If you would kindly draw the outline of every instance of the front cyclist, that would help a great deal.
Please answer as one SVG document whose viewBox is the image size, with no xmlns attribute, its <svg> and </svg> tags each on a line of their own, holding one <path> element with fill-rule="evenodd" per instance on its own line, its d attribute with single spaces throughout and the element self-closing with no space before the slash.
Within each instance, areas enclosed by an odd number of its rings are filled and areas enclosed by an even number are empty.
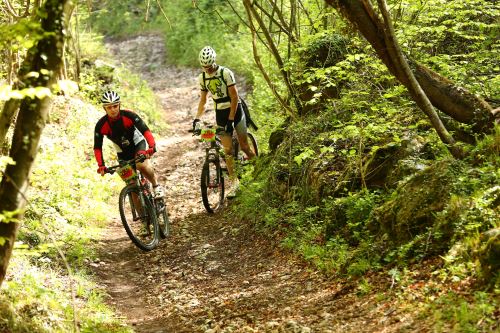
<svg viewBox="0 0 500 333">
<path fill-rule="evenodd" d="M 120 97 L 115 91 L 106 91 L 102 96 L 101 101 L 106 114 L 97 123 L 95 127 L 94 140 L 94 153 L 98 166 L 97 172 L 103 176 L 107 170 L 105 164 L 102 151 L 103 138 L 105 136 L 113 142 L 119 160 L 129 160 L 140 154 L 144 155 L 148 158 L 142 163 L 137 163 L 137 169 L 150 181 L 153 186 L 155 197 L 163 197 L 164 193 L 163 189 L 158 183 L 152 166 L 149 159 L 156 151 L 155 142 L 154 138 L 148 127 L 140 117 L 135 112 L 120 108 Z"/>
<path fill-rule="evenodd" d="M 224 127 L 225 131 L 221 137 L 221 142 L 224 148 L 226 156 L 226 162 L 230 178 L 233 186 L 227 197 L 234 197 L 236 191 L 239 183 L 234 170 L 234 161 L 232 155 L 232 136 L 234 129 L 236 131 L 240 147 L 246 154 L 249 159 L 253 158 L 255 155 L 250 148 L 248 142 L 246 119 L 240 103 L 233 72 L 229 69 L 215 63 L 216 57 L 215 51 L 211 46 L 206 46 L 199 52 L 199 61 L 203 71 L 198 78 L 201 91 L 197 114 L 193 122 L 193 129 L 195 129 L 202 115 L 205 111 L 208 91 L 210 92 L 214 101 L 216 113 L 216 122 L 218 126 Z"/>
</svg>

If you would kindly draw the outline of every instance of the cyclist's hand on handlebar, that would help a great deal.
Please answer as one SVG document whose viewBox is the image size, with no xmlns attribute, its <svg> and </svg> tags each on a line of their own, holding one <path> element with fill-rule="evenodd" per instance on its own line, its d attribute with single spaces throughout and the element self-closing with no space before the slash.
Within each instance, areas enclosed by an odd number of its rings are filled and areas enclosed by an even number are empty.
<svg viewBox="0 0 500 333">
<path fill-rule="evenodd" d="M 147 157 L 151 157 L 156 151 L 155 147 L 151 147 L 153 148 L 149 148 L 148 150 L 146 150 Z"/>
<path fill-rule="evenodd" d="M 101 176 L 105 176 L 103 175 L 105 174 L 107 170 L 106 166 L 102 165 L 104 166 L 99 166 L 97 170 L 97 173 L 101 174 Z"/>
<path fill-rule="evenodd" d="M 200 119 L 197 118 L 193 120 L 192 127 L 193 132 L 201 129 Z"/>
<path fill-rule="evenodd" d="M 145 150 L 141 150 L 137 152 L 135 156 L 138 157 L 143 156 L 145 161 L 149 156 L 147 151 Z M 143 160 L 138 161 L 141 162 L 143 162 Z"/>
</svg>

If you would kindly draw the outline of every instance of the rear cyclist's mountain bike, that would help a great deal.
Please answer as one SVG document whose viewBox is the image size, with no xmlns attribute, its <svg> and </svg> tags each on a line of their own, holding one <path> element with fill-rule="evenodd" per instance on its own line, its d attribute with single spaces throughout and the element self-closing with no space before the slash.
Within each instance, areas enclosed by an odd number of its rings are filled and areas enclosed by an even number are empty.
<svg viewBox="0 0 500 333">
<path fill-rule="evenodd" d="M 200 135 L 200 141 L 208 143 L 205 149 L 206 154 L 204 163 L 202 168 L 200 185 L 203 204 L 208 213 L 216 213 L 223 205 L 225 197 L 224 177 L 227 175 L 227 168 L 225 162 L 225 153 L 218 134 L 224 132 L 224 128 L 209 126 L 208 127 L 191 131 L 196 135 Z M 241 164 L 245 164 L 247 157 L 241 150 L 235 131 L 232 138 L 233 142 L 233 149 L 232 154 L 236 163 Z M 258 147 L 257 142 L 253 134 L 248 131 L 248 139 L 250 148 L 257 157 L 258 154 Z"/>
<path fill-rule="evenodd" d="M 108 168 L 106 172 L 112 174 L 116 171 L 127 184 L 121 191 L 119 197 L 119 209 L 122 223 L 129 237 L 136 246 L 145 251 L 149 251 L 155 248 L 158 244 L 160 238 L 166 238 L 169 234 L 170 229 L 167 207 L 164 198 L 154 198 L 152 191 L 151 184 L 140 172 L 136 167 L 136 163 L 143 162 L 146 158 L 143 154 L 131 160 L 124 161 L 117 165 Z"/>
</svg>

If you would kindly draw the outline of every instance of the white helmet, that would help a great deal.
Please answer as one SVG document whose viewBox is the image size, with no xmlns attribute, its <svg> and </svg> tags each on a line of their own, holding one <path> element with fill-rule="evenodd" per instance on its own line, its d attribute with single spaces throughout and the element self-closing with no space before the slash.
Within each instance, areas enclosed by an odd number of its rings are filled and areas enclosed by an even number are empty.
<svg viewBox="0 0 500 333">
<path fill-rule="evenodd" d="M 102 95 L 101 99 L 101 103 L 102 103 L 105 105 L 114 104 L 120 102 L 120 98 L 118 94 L 116 92 L 112 91 L 107 91 Z"/>
<path fill-rule="evenodd" d="M 199 59 L 201 66 L 207 67 L 208 66 L 212 66 L 215 62 L 216 58 L 216 54 L 215 50 L 211 47 L 210 46 L 206 46 L 200 51 L 199 55 Z"/>
</svg>

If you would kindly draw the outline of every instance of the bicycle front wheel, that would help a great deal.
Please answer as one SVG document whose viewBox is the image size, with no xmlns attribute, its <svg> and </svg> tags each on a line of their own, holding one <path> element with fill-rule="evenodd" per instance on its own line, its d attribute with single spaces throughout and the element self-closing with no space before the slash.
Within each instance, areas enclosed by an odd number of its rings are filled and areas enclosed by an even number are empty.
<svg viewBox="0 0 500 333">
<path fill-rule="evenodd" d="M 170 233 L 170 224 L 167 207 L 165 200 L 162 198 L 158 199 L 155 199 L 156 215 L 158 222 L 160 234 L 161 237 L 164 238 L 168 237 Z"/>
<path fill-rule="evenodd" d="M 204 164 L 202 169 L 201 180 L 201 188 L 202 200 L 207 212 L 214 213 L 222 207 L 224 199 L 224 178 L 222 174 L 222 170 L 218 161 L 211 161 L 207 160 Z"/>
<path fill-rule="evenodd" d="M 141 204 L 141 197 L 140 189 L 134 185 L 129 185 L 122 189 L 119 198 L 119 207 L 121 219 L 124 227 L 129 237 L 136 246 L 145 251 L 149 251 L 155 248 L 158 244 L 160 232 L 153 205 L 149 198 L 143 195 L 144 205 Z"/>
</svg>

